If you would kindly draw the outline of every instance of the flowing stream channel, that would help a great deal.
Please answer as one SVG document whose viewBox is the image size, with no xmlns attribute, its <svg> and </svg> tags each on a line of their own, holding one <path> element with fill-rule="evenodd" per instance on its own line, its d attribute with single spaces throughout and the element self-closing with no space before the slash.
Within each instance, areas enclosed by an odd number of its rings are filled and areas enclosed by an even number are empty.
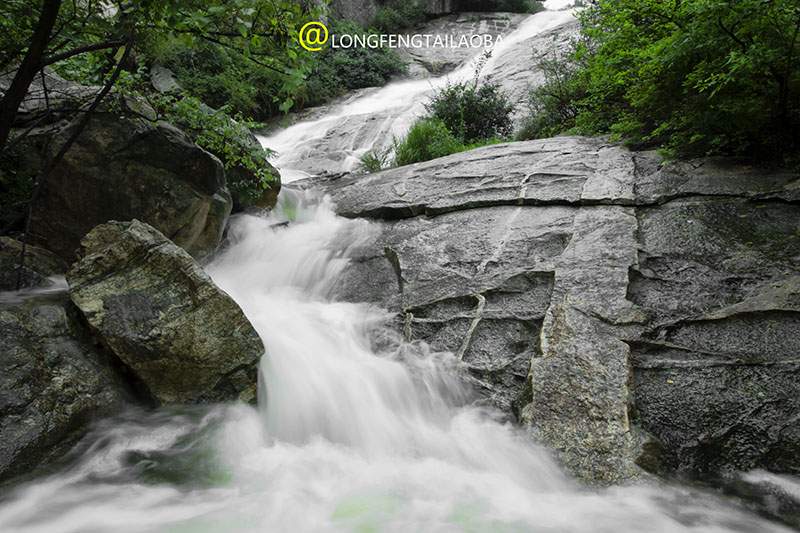
<svg viewBox="0 0 800 533">
<path fill-rule="evenodd" d="M 376 90 L 363 91 L 341 103 L 329 107 L 324 114 L 313 119 L 300 122 L 267 136 L 258 137 L 262 144 L 276 153 L 274 164 L 281 171 L 282 182 L 287 183 L 307 177 L 320 170 L 331 172 L 351 171 L 359 167 L 361 155 L 371 150 L 379 152 L 390 148 L 393 140 L 405 134 L 416 118 L 424 112 L 424 105 L 432 93 L 448 84 L 470 80 L 475 74 L 477 57 L 450 73 L 436 78 L 396 81 Z M 573 20 L 574 15 L 569 8 L 575 0 L 546 0 L 546 10 L 529 17 L 492 48 L 491 55 L 482 67 L 481 76 L 494 76 L 500 58 L 516 45 Z M 529 62 L 529 57 L 519 57 L 520 61 Z M 526 55 L 533 54 L 531 49 Z"/>
<path fill-rule="evenodd" d="M 339 302 L 331 297 L 352 249 L 374 236 L 375 228 L 365 221 L 337 217 L 327 199 L 288 190 L 282 204 L 267 217 L 239 216 L 232 220 L 227 248 L 206 268 L 216 283 L 236 300 L 264 340 L 267 351 L 261 362 L 258 407 L 239 404 L 133 411 L 96 425 L 58 472 L 17 486 L 0 497 L 0 532 L 296 532 L 319 531 L 464 532 L 779 531 L 783 529 L 714 494 L 694 488 L 653 482 L 623 488 L 589 489 L 570 479 L 532 438 L 490 410 L 471 405 L 471 392 L 459 381 L 456 357 L 404 342 L 389 331 L 387 311 L 365 304 Z M 318 131 L 318 125 L 300 124 L 272 138 L 284 138 L 286 148 L 303 138 L 299 130 Z"/>
<path fill-rule="evenodd" d="M 777 531 L 781 528 L 737 508 L 735 504 L 692 488 L 653 484 L 601 490 L 588 489 L 569 479 L 531 438 L 489 410 L 470 406 L 470 392 L 458 381 L 455 357 L 397 340 L 385 326 L 387 312 L 365 304 L 337 302 L 329 297 L 348 261 L 348 251 L 372 236 L 373 228 L 367 221 L 338 218 L 326 200 L 304 192 L 288 214 L 279 208 L 268 217 L 238 216 L 230 230 L 231 246 L 207 268 L 214 280 L 240 304 L 268 347 L 261 364 L 259 407 L 238 404 L 131 412 L 98 425 L 75 450 L 72 463 L 56 474 L 19 486 L 0 500 L 0 532 L 126 532 L 487 531 L 617 532 L 624 531 Z M 290 214 L 294 222 L 280 226 Z"/>
</svg>

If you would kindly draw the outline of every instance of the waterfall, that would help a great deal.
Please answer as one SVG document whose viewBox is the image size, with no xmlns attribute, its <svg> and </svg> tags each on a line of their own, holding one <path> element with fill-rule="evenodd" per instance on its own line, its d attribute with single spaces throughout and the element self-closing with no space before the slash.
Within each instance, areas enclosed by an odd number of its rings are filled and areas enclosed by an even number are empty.
<svg viewBox="0 0 800 533">
<path fill-rule="evenodd" d="M 428 79 L 395 81 L 379 89 L 366 91 L 337 105 L 330 106 L 321 117 L 303 121 L 259 139 L 263 146 L 276 152 L 275 165 L 280 171 L 283 183 L 287 183 L 310 176 L 310 171 L 318 167 L 330 172 L 352 171 L 358 167 L 362 155 L 371 149 L 382 150 L 390 147 L 393 139 L 402 137 L 418 117 L 424 113 L 424 105 L 433 93 L 450 83 L 465 81 L 474 76 L 475 61 L 469 61 L 450 74 Z M 491 57 L 482 69 L 482 75 L 492 76 L 496 60 L 516 44 L 559 26 L 573 19 L 574 15 L 568 8 L 573 0 L 548 0 L 545 4 L 548 9 L 529 17 L 491 49 Z M 315 166 L 315 158 L 320 158 L 320 151 L 326 158 Z"/>
<path fill-rule="evenodd" d="M 593 491 L 579 487 L 562 473 L 546 451 L 493 412 L 469 405 L 469 391 L 459 382 L 456 358 L 393 337 L 386 325 L 387 311 L 365 304 L 340 302 L 332 297 L 350 251 L 375 237 L 370 223 L 337 217 L 326 199 L 287 190 L 280 207 L 267 217 L 239 216 L 231 224 L 228 249 L 207 268 L 214 280 L 240 304 L 268 347 L 262 361 L 259 406 L 234 405 L 135 411 L 98 425 L 74 452 L 74 463 L 64 471 L 19 487 L 0 500 L 0 530 L 5 532 L 182 531 L 593 531 L 740 531 L 776 529 L 720 500 L 691 489 L 652 485 Z"/>
<path fill-rule="evenodd" d="M 214 281 L 237 301 L 264 341 L 267 350 L 261 361 L 258 407 L 240 404 L 135 410 L 98 424 L 71 453 L 68 464 L 52 475 L 22 484 L 0 496 L 0 531 L 32 533 L 139 532 L 378 532 L 457 532 L 534 531 L 561 532 L 782 531 L 780 527 L 749 514 L 720 497 L 696 489 L 655 482 L 603 490 L 585 488 L 565 475 L 545 449 L 494 411 L 472 405 L 471 392 L 459 378 L 459 363 L 452 354 L 436 352 L 423 344 L 403 342 L 387 325 L 391 314 L 370 304 L 336 301 L 336 287 L 353 251 L 376 237 L 376 229 L 367 221 L 339 218 L 326 198 L 287 189 L 282 192 L 279 206 L 267 217 L 240 215 L 231 221 L 226 249 L 206 268 Z M 360 153 L 406 129 L 432 89 L 452 79 L 471 75 L 470 65 L 447 77 L 430 80 L 397 82 L 332 109 L 326 116 L 290 127 L 261 140 L 281 153 L 277 162 L 287 182 L 306 174 L 299 165 L 320 138 L 346 118 L 384 114 L 383 138 L 349 139 L 349 155 L 340 161 L 340 169 L 349 169 Z M 504 41 L 509 45 L 570 19 L 570 12 L 548 11 L 532 16 Z M 569 2 L 549 0 L 549 7 L 565 7 Z"/>
</svg>

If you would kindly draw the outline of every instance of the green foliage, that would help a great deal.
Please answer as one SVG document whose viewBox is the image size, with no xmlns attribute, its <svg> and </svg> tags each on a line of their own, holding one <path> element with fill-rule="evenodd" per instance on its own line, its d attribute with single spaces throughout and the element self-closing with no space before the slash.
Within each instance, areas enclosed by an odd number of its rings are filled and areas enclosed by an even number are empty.
<svg viewBox="0 0 800 533">
<path fill-rule="evenodd" d="M 529 93 L 528 102 L 528 115 L 517 133 L 517 139 L 524 140 L 549 137 L 574 130 L 578 111 L 578 103 L 586 96 L 585 87 L 577 73 L 577 64 L 564 57 L 556 56 L 541 60 L 538 66 L 545 76 L 546 82 Z"/>
<path fill-rule="evenodd" d="M 433 159 L 489 145 L 501 143 L 505 139 L 494 137 L 468 143 L 464 143 L 450 131 L 441 120 L 434 118 L 422 118 L 413 125 L 404 139 L 400 141 L 396 141 L 394 146 L 395 154 L 394 166 L 401 166 Z M 387 167 L 384 163 L 377 170 Z"/>
<path fill-rule="evenodd" d="M 678 2 L 664 2 L 657 0 L 598 0 L 581 14 L 583 40 L 576 45 L 573 55 L 577 67 L 569 77 L 569 91 L 578 96 L 573 109 L 575 116 L 561 122 L 562 128 L 587 133 L 610 133 L 635 145 L 660 146 L 674 154 L 690 156 L 708 154 L 740 154 L 765 159 L 785 159 L 800 150 L 800 8 L 796 0 L 685 0 Z M 540 95 L 538 111 L 550 112 L 551 120 L 534 118 L 546 124 L 541 133 L 553 131 L 558 118 Z M 563 82 L 550 76 L 548 86 Z"/>
<path fill-rule="evenodd" d="M 13 224 L 25 214 L 27 202 L 33 192 L 36 172 L 36 166 L 25 160 L 25 148 L 5 150 L 0 154 L 0 228 L 5 228 Z"/>
<path fill-rule="evenodd" d="M 226 168 L 227 184 L 236 199 L 245 202 L 260 199 L 264 191 L 277 185 L 279 178 L 267 162 L 272 152 L 264 149 L 251 132 L 264 126 L 235 111 L 229 106 L 213 109 L 196 97 L 188 94 L 159 94 L 150 90 L 147 69 L 143 67 L 134 73 L 125 73 L 117 84 L 116 97 L 112 102 L 113 108 L 121 113 L 136 113 L 141 118 L 149 120 L 163 120 L 180 128 L 199 146 L 218 157 Z M 152 109 L 146 110 L 145 101 Z M 153 110 L 157 116 L 152 117 Z"/>
<path fill-rule="evenodd" d="M 19 62 L 33 32 L 37 21 L 39 5 L 29 0 L 4 0 L 0 5 L 0 67 L 4 72 L 11 64 Z"/>
<path fill-rule="evenodd" d="M 317 60 L 305 86 L 298 93 L 298 104 L 310 106 L 319 105 L 348 91 L 369 87 L 380 86 L 388 82 L 392 76 L 405 72 L 406 66 L 396 52 L 387 48 L 360 48 L 328 48 L 315 55 Z M 351 21 L 334 21 L 331 25 L 331 32 L 335 34 L 355 34 L 359 35 L 374 33 Z"/>
<path fill-rule="evenodd" d="M 266 162 L 272 153 L 262 148 L 250 131 L 261 126 L 238 113 L 229 114 L 226 106 L 219 110 L 214 110 L 203 104 L 199 99 L 189 96 L 178 99 L 170 96 L 160 98 L 159 108 L 165 111 L 165 119 L 187 132 L 198 145 L 215 155 L 221 160 L 227 170 L 244 169 L 246 172 L 228 172 L 228 186 L 233 194 L 241 198 L 256 200 L 262 196 L 264 190 L 274 187 L 279 177 L 272 173 L 272 169 Z M 241 176 L 241 179 L 230 179 L 233 175 Z"/>
<path fill-rule="evenodd" d="M 297 39 L 299 29 L 305 22 L 319 16 L 320 8 L 308 9 L 301 2 L 264 0 L 216 0 L 209 2 L 194 0 L 172 0 L 191 4 L 193 10 L 174 20 L 163 22 L 172 31 L 161 31 L 153 38 L 147 39 L 142 48 L 148 63 L 159 63 L 173 70 L 184 89 L 212 107 L 228 106 L 232 112 L 263 119 L 295 106 L 296 93 L 304 88 L 306 75 L 315 66 L 316 56 L 300 49 Z"/>
<path fill-rule="evenodd" d="M 464 150 L 464 146 L 459 140 L 447 127 L 441 120 L 433 118 L 427 118 L 418 121 L 413 125 L 404 139 L 395 145 L 395 165 L 401 166 L 437 158 L 459 152 Z"/>
<path fill-rule="evenodd" d="M 52 39 L 46 55 L 60 46 L 59 51 L 68 50 L 79 45 L 100 42 L 111 36 L 117 37 L 125 28 L 116 23 L 115 17 L 105 17 L 103 8 L 95 2 L 71 2 L 63 1 L 55 26 L 57 30 L 56 38 Z M 42 0 L 3 0 L 0 4 L 0 71 L 5 72 L 21 61 L 29 46 L 31 38 L 37 25 L 42 4 Z M 135 27 L 143 25 L 141 17 L 136 17 L 129 23 Z"/>
<path fill-rule="evenodd" d="M 501 12 L 530 13 L 536 13 L 542 11 L 544 8 L 540 0 L 461 0 L 458 5 L 461 11 Z"/>
<path fill-rule="evenodd" d="M 276 113 L 279 105 L 274 99 L 278 91 L 280 75 L 269 69 L 253 63 L 237 52 L 209 43 L 201 42 L 194 46 L 186 46 L 181 39 L 170 39 L 170 44 L 164 43 L 164 50 L 153 51 L 152 61 L 161 64 L 174 72 L 181 86 L 187 93 L 195 95 L 208 105 L 217 108 L 227 105 L 236 112 L 256 117 L 264 117 Z"/>
<path fill-rule="evenodd" d="M 371 26 L 380 32 L 387 33 L 392 33 L 411 28 L 423 22 L 427 19 L 424 2 L 420 0 L 395 0 L 379 7 L 373 19 Z"/>
<path fill-rule="evenodd" d="M 305 84 L 305 77 L 319 59 L 300 48 L 297 38 L 300 27 L 309 20 L 320 17 L 323 8 L 291 0 L 146 0 L 126 3 L 112 11 L 103 2 L 72 2 L 64 0 L 61 4 L 55 31 L 44 57 L 107 42 L 132 41 L 134 48 L 130 67 L 161 64 L 175 71 L 184 89 L 213 107 L 230 106 L 231 110 L 251 117 L 265 118 L 295 106 L 294 96 Z M 8 0 L 0 4 L 0 63 L 6 66 L 19 62 L 27 47 L 43 0 Z M 116 44 L 98 51 L 76 55 L 52 64 L 55 70 L 68 79 L 86 84 L 98 84 L 109 70 L 109 58 L 113 59 L 120 44 Z"/>
<path fill-rule="evenodd" d="M 427 160 L 492 144 L 503 142 L 512 132 L 511 114 L 513 107 L 499 85 L 490 79 L 480 79 L 482 68 L 491 56 L 487 53 L 478 59 L 473 80 L 459 83 L 450 83 L 434 94 L 425 107 L 429 115 L 417 121 L 403 140 L 399 142 L 395 141 L 395 164 L 399 166 Z"/>
<path fill-rule="evenodd" d="M 434 95 L 426 107 L 430 115 L 442 121 L 448 129 L 465 142 L 473 142 L 494 137 L 503 137 L 509 135 L 512 131 L 511 115 L 513 107 L 499 85 L 491 80 L 481 82 L 477 79 L 466 82 L 449 84 Z"/>
<path fill-rule="evenodd" d="M 383 150 L 377 149 L 368 151 L 361 156 L 360 160 L 362 169 L 368 173 L 381 171 L 389 166 L 390 150 Z"/>
<path fill-rule="evenodd" d="M 148 49 L 148 58 L 173 70 L 184 89 L 212 107 L 227 106 L 231 111 L 263 120 L 292 109 L 320 105 L 350 90 L 383 85 L 394 75 L 405 71 L 405 65 L 393 50 L 382 48 L 326 49 L 319 53 L 296 51 L 296 65 L 288 76 L 281 71 L 282 66 L 273 61 L 268 65 L 260 55 L 256 58 L 211 41 L 186 40 L 182 34 L 153 43 Z M 369 32 L 357 24 L 349 21 L 332 21 L 329 26 L 332 33 L 364 34 Z"/>
</svg>

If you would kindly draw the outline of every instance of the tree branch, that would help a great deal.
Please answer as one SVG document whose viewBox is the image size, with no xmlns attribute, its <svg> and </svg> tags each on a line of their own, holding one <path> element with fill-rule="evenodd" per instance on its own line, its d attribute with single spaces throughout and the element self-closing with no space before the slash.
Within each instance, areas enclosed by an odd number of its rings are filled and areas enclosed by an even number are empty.
<svg viewBox="0 0 800 533">
<path fill-rule="evenodd" d="M 111 40 L 78 47 L 61 53 L 52 55 L 44 58 L 42 62 L 42 66 L 47 66 L 74 56 L 89 52 L 119 47 L 126 43 L 124 40 Z"/>
<path fill-rule="evenodd" d="M 36 201 L 39 197 L 49 175 L 61 161 L 84 130 L 92 115 L 111 90 L 118 79 L 129 56 L 132 46 L 132 41 L 125 42 L 125 48 L 123 53 L 110 76 L 85 112 L 80 118 L 69 138 L 64 143 L 54 157 L 47 163 L 36 181 L 33 194 L 28 205 L 27 217 L 23 234 L 17 273 L 17 291 L 21 288 L 27 242 L 29 237 L 33 208 Z"/>
<path fill-rule="evenodd" d="M 31 40 L 28 50 L 0 104 L 0 151 L 5 145 L 9 136 L 20 105 L 24 100 L 30 86 L 40 68 L 41 60 L 47 46 L 61 6 L 61 0 L 44 0 L 37 25 Z"/>
</svg>

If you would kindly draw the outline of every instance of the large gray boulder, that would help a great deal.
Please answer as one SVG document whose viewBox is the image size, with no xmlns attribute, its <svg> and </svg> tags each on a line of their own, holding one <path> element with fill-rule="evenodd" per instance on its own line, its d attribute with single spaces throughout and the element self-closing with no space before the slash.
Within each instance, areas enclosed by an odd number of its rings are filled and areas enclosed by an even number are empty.
<svg viewBox="0 0 800 533">
<path fill-rule="evenodd" d="M 340 215 L 372 219 L 380 230 L 374 240 L 357 251 L 340 287 L 340 298 L 378 303 L 396 312 L 396 328 L 409 340 L 420 340 L 455 354 L 485 400 L 521 420 L 539 440 L 553 448 L 571 471 L 589 481 L 610 483 L 638 477 L 642 467 L 657 472 L 764 468 L 780 472 L 800 472 L 799 366 L 800 181 L 795 173 L 770 172 L 709 159 L 665 166 L 654 153 L 634 153 L 599 139 L 563 137 L 493 146 L 371 175 L 319 178 L 292 186 L 312 186 L 331 196 Z"/>
<path fill-rule="evenodd" d="M 236 399 L 254 401 L 258 363 L 264 349 L 260 338 L 235 302 L 217 287 L 190 256 L 151 226 L 135 220 L 131 222 L 111 222 L 97 227 L 82 239 L 82 257 L 67 274 L 71 298 L 103 344 L 116 355 L 158 403 L 167 404 L 222 401 Z"/>
<path fill-rule="evenodd" d="M 73 261 L 81 238 L 96 225 L 112 220 L 140 219 L 150 224 L 198 259 L 206 257 L 216 249 L 232 207 L 232 201 L 226 185 L 223 167 L 219 160 L 193 143 L 183 132 L 166 123 L 148 119 L 146 105 L 137 110 L 138 103 L 129 101 L 125 105 L 142 116 L 128 119 L 111 110 L 96 113 L 62 161 L 51 172 L 33 208 L 31 223 L 31 239 L 69 262 Z M 62 128 L 46 130 L 27 139 L 25 144 L 38 151 L 43 165 L 78 127 L 75 120 Z"/>
<path fill-rule="evenodd" d="M 76 110 L 89 104 L 101 88 L 96 86 L 85 86 L 64 79 L 51 69 L 46 67 L 33 79 L 26 95 L 18 109 L 14 121 L 14 127 L 27 128 L 39 125 L 53 123 L 74 114 Z M 13 80 L 16 69 L 4 69 L 4 73 L 0 74 L 0 93 L 5 94 Z"/>
<path fill-rule="evenodd" d="M 119 377 L 111 357 L 96 345 L 81 326 L 79 315 L 65 292 L 44 297 L 36 297 L 12 304 L 0 300 L 0 481 L 29 472 L 46 462 L 57 459 L 80 437 L 88 424 L 99 417 L 113 414 L 122 408 L 129 394 L 126 386 Z"/>
</svg>

